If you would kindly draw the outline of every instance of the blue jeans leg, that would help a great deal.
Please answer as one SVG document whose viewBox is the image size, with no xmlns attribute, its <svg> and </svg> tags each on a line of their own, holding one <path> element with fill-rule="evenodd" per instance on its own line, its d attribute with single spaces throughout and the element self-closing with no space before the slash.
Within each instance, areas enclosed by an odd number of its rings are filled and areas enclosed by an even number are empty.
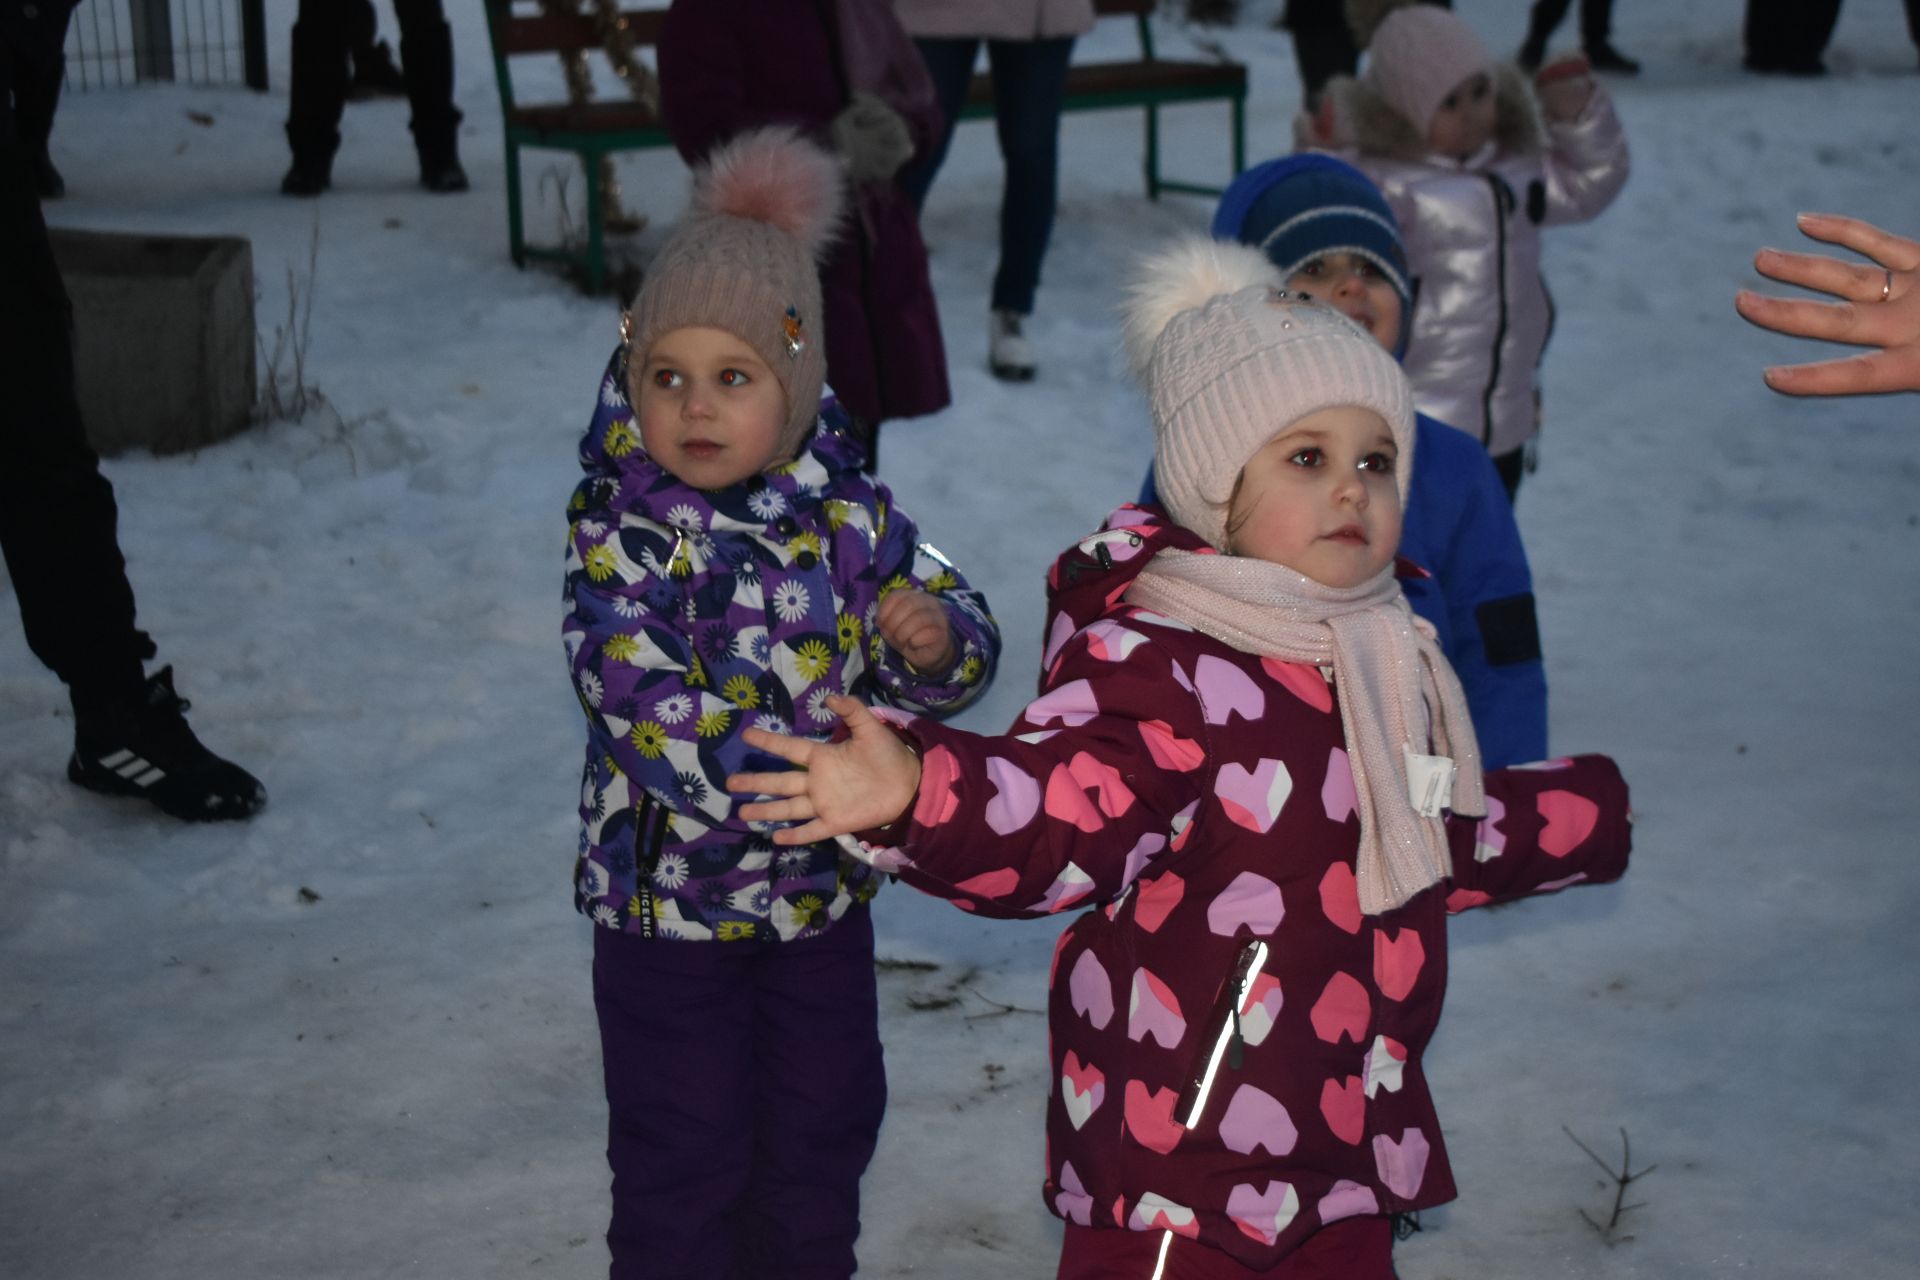
<svg viewBox="0 0 1920 1280">
<path fill-rule="evenodd" d="M 988 53 L 995 91 L 996 127 L 1006 171 L 1000 222 L 1001 255 L 992 290 L 992 309 L 1031 314 L 1054 218 L 1057 196 L 1059 127 L 1066 74 L 1074 41 L 1069 37 L 1030 41 L 988 41 Z"/>
</svg>

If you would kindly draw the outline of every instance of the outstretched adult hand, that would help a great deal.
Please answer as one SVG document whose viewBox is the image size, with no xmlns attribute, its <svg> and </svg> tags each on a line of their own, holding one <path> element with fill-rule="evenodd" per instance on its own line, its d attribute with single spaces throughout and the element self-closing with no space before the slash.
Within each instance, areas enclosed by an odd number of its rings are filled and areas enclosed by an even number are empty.
<svg viewBox="0 0 1920 1280">
<path fill-rule="evenodd" d="M 1750 323 L 1789 335 L 1877 348 L 1873 351 L 1811 363 L 1767 367 L 1763 374 L 1770 388 L 1785 394 L 1831 396 L 1920 390 L 1920 242 L 1900 237 L 1860 220 L 1837 215 L 1807 213 L 1797 219 L 1800 230 L 1810 238 L 1854 250 L 1877 263 L 1877 267 L 1820 255 L 1762 249 L 1755 256 L 1755 268 L 1768 278 L 1834 295 L 1840 302 L 1782 299 L 1742 289 L 1736 296 L 1736 309 Z"/>
<path fill-rule="evenodd" d="M 769 773 L 738 773 L 727 778 L 732 793 L 782 797 L 743 805 L 738 813 L 747 821 L 788 821 L 800 824 L 775 831 L 773 841 L 781 845 L 804 844 L 886 825 L 896 820 L 914 801 L 922 770 L 916 754 L 856 698 L 836 694 L 825 702 L 843 721 L 851 735 L 840 742 L 827 743 L 749 728 L 743 738 L 751 746 L 788 760 L 796 769 Z"/>
</svg>

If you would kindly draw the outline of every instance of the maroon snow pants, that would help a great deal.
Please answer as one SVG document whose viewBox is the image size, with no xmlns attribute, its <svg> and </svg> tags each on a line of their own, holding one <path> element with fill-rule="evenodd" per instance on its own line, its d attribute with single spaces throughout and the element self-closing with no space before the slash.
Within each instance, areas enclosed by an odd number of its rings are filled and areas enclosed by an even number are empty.
<svg viewBox="0 0 1920 1280">
<path fill-rule="evenodd" d="M 726 943 L 647 939 L 595 927 L 593 982 L 609 1108 L 608 1160 L 612 1170 L 611 1280 L 844 1280 L 855 1271 L 860 1180 L 874 1149 L 887 1095 L 879 1040 L 871 919 L 865 906 L 857 906 L 822 936 L 792 943 Z"/>
<path fill-rule="evenodd" d="M 1198 1242 L 1176 1236 L 1156 1280 L 1394 1280 L 1391 1221 L 1383 1216 L 1346 1219 L 1318 1231 L 1271 1271 L 1251 1271 L 1230 1255 Z M 1066 1226 L 1057 1280 L 1155 1280 L 1164 1233 L 1082 1227 L 1071 1223 Z"/>
</svg>

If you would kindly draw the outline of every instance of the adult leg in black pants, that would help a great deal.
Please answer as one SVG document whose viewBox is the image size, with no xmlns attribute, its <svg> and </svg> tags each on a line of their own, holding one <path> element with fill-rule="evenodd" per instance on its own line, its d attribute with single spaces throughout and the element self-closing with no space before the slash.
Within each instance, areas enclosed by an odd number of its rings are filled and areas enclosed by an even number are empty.
<svg viewBox="0 0 1920 1280">
<path fill-rule="evenodd" d="M 148 799 L 176 818 L 205 820 L 249 817 L 265 803 L 265 790 L 248 772 L 206 750 L 185 721 L 186 702 L 174 692 L 170 666 L 147 678 L 142 663 L 156 652 L 150 638 L 136 626 L 134 598 L 117 541 L 115 495 L 83 433 L 74 380 L 69 303 L 32 184 L 30 156 L 6 107 L 5 85 L 0 83 L 0 385 L 7 389 L 0 407 L 0 541 L 30 649 L 67 684 L 75 717 L 76 741 L 68 766 L 69 779 L 93 790 Z"/>
<path fill-rule="evenodd" d="M 348 57 L 355 22 L 350 6 L 337 0 L 301 0 L 292 37 L 290 112 L 286 129 L 294 160 L 281 185 L 287 195 L 315 196 L 330 187 L 332 162 L 340 140 L 338 129 L 349 85 Z M 457 127 L 463 116 L 453 105 L 453 60 L 451 34 L 439 0 L 396 0 L 395 9 L 401 32 L 401 62 L 412 113 L 411 125 L 419 160 L 421 183 L 435 193 L 463 191 L 470 185 L 457 155 Z"/>
<path fill-rule="evenodd" d="M 1837 20 L 1841 0 L 1748 0 L 1744 25 L 1745 65 L 1749 70 L 1800 75 L 1823 75 L 1827 70 L 1822 57 Z"/>
<path fill-rule="evenodd" d="M 349 100 L 403 96 L 406 91 L 405 80 L 388 43 L 378 39 L 378 18 L 372 0 L 342 0 L 348 7 L 349 50 L 352 69 L 348 92 Z"/>
<path fill-rule="evenodd" d="M 1610 24 L 1612 0 L 1580 0 L 1581 41 L 1583 50 L 1596 70 L 1630 74 L 1638 74 L 1639 64 L 1619 52 L 1610 42 Z M 1528 34 L 1515 60 L 1528 70 L 1536 70 L 1543 61 L 1547 42 L 1571 5 L 1572 0 L 1537 0 L 1531 9 Z"/>
<path fill-rule="evenodd" d="M 1353 75 L 1357 69 L 1359 51 L 1339 0 L 1290 0 L 1281 19 L 1291 36 L 1306 108 L 1311 111 L 1318 105 L 1321 89 L 1336 75 Z"/>
<path fill-rule="evenodd" d="M 38 4 L 17 7 L 22 30 L 17 36 L 11 32 L 0 54 L 8 60 L 7 82 L 11 84 L 15 122 L 14 126 L 28 154 L 32 187 L 42 198 L 57 198 L 65 194 L 64 180 L 50 159 L 49 142 L 65 70 L 63 46 L 71 15 L 79 0 L 41 0 Z"/>
</svg>

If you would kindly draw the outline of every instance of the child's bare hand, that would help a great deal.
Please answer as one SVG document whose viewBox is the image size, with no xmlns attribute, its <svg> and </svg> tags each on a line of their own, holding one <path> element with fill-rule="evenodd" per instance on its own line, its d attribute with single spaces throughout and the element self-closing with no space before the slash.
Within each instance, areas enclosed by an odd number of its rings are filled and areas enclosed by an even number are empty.
<svg viewBox="0 0 1920 1280">
<path fill-rule="evenodd" d="M 934 596 L 920 589 L 902 588 L 890 592 L 880 603 L 875 622 L 882 636 L 918 673 L 939 676 L 951 669 L 958 656 L 946 609 Z"/>
<path fill-rule="evenodd" d="M 1594 91 L 1591 65 L 1584 54 L 1570 53 L 1554 60 L 1540 69 L 1535 78 L 1536 94 L 1544 112 L 1550 120 L 1559 123 L 1574 121 L 1584 111 Z"/>
<path fill-rule="evenodd" d="M 1873 351 L 1812 363 L 1768 367 L 1763 373 L 1770 388 L 1789 395 L 1846 395 L 1920 390 L 1920 244 L 1848 216 L 1809 213 L 1798 218 L 1799 229 L 1810 238 L 1854 250 L 1878 265 L 1844 261 L 1826 256 L 1762 249 L 1755 257 L 1755 269 L 1771 279 L 1832 295 L 1838 302 L 1774 298 L 1743 289 L 1736 296 L 1736 310 L 1752 324 L 1789 335 L 1877 348 Z"/>
<path fill-rule="evenodd" d="M 834 695 L 825 704 L 845 722 L 851 737 L 836 743 L 826 743 L 753 729 L 744 730 L 747 744 L 790 761 L 796 769 L 770 773 L 738 773 L 727 778 L 729 791 L 781 798 L 744 804 L 738 813 L 747 821 L 788 821 L 800 824 L 774 832 L 773 841 L 781 845 L 804 844 L 889 824 L 907 810 L 917 793 L 921 771 L 919 757 L 859 701 L 844 695 Z"/>
</svg>

